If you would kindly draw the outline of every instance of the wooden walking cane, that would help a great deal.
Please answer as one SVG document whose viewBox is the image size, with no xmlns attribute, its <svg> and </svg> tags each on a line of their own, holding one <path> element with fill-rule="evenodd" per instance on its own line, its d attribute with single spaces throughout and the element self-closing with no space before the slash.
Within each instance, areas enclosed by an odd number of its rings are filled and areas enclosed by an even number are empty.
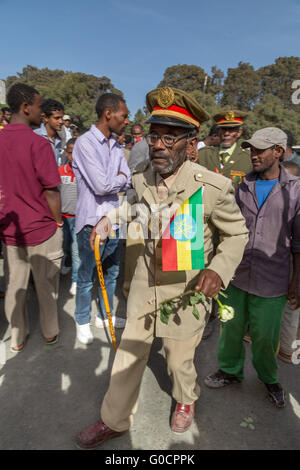
<svg viewBox="0 0 300 470">
<path fill-rule="evenodd" d="M 115 337 L 111 314 L 110 309 L 107 292 L 106 289 L 104 279 L 102 266 L 100 254 L 100 239 L 99 235 L 96 235 L 95 242 L 95 247 L 94 249 L 95 253 L 95 257 L 98 275 L 100 285 L 102 294 L 103 296 L 105 307 L 108 319 L 110 332 L 115 352 L 117 349 L 116 339 Z"/>
</svg>

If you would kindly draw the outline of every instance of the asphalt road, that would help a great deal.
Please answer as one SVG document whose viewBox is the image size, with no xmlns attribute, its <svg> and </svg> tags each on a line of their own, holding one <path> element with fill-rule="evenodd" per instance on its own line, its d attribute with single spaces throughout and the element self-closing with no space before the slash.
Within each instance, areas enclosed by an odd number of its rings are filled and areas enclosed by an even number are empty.
<svg viewBox="0 0 300 470">
<path fill-rule="evenodd" d="M 4 315 L 3 300 L 0 300 L 0 339 L 4 339 L 6 352 L 6 364 L 0 364 L 0 396 L 1 410 L 0 433 L 0 450 L 75 450 L 73 438 L 77 432 L 99 419 L 99 407 L 108 385 L 114 352 L 106 331 L 92 327 L 95 337 L 93 344 L 86 346 L 76 340 L 74 317 L 74 299 L 68 292 L 71 282 L 70 275 L 61 277 L 59 303 L 61 333 L 59 343 L 52 346 L 44 345 L 39 324 L 37 299 L 33 287 L 29 286 L 27 299 L 30 316 L 30 335 L 23 351 L 16 355 L 9 351 L 9 329 Z M 245 379 L 243 383 L 218 390 L 208 389 L 203 382 L 205 376 L 217 369 L 216 353 L 219 333 L 218 321 L 214 321 L 214 333 L 199 345 L 196 353 L 195 362 L 202 391 L 197 405 L 195 420 L 190 429 L 182 435 L 172 433 L 169 427 L 170 416 L 174 404 L 170 395 L 171 387 L 167 372 L 161 340 L 155 340 L 148 365 L 143 378 L 138 409 L 132 429 L 121 437 L 105 443 L 100 449 L 129 450 L 133 449 L 156 450 L 252 450 L 257 449 L 280 450 L 295 450 L 300 448 L 300 367 L 279 361 L 280 380 L 287 392 L 287 405 L 285 409 L 276 409 L 268 400 L 265 387 L 257 378 L 251 363 L 251 346 L 246 343 L 247 355 L 245 367 Z M 120 290 L 120 282 L 116 295 L 117 311 L 125 318 L 125 302 Z M 96 312 L 96 300 L 92 305 L 92 317 Z M 122 330 L 118 330 L 117 337 L 118 341 Z M 3 280 L 0 276 L 0 287 Z"/>
</svg>

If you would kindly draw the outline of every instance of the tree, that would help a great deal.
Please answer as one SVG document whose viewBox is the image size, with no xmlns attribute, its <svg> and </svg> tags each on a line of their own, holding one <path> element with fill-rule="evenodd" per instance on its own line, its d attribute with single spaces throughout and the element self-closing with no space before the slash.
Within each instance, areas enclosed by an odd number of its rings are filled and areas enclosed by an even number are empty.
<svg viewBox="0 0 300 470">
<path fill-rule="evenodd" d="M 300 95 L 300 57 L 280 57 L 272 64 L 255 70 L 251 64 L 243 62 L 239 62 L 237 67 L 228 69 L 226 78 L 224 81 L 224 73 L 214 65 L 211 70 L 211 74 L 207 76 L 207 83 L 204 96 L 203 88 L 205 73 L 201 67 L 194 65 L 178 65 L 167 68 L 162 81 L 157 86 L 172 86 L 183 90 L 191 94 L 212 117 L 219 110 L 218 106 L 228 106 L 248 111 L 248 115 L 244 125 L 244 137 L 250 137 L 257 129 L 270 126 L 290 130 L 294 135 L 297 143 L 300 144 L 300 104 L 296 104 Z M 205 137 L 214 121 L 212 119 L 201 125 L 200 138 Z M 298 98 L 292 102 L 292 94 Z"/>
<path fill-rule="evenodd" d="M 244 135 L 248 138 L 258 129 L 266 127 L 278 127 L 284 130 L 286 129 L 291 131 L 295 138 L 296 142 L 300 143 L 300 113 L 293 110 L 290 110 L 285 107 L 281 99 L 275 96 L 268 94 L 263 97 L 262 101 L 256 104 L 253 110 L 245 121 L 244 130 Z"/>
<path fill-rule="evenodd" d="M 158 87 L 174 87 L 183 90 L 188 93 L 192 92 L 196 90 L 202 90 L 203 88 L 205 77 L 205 71 L 201 67 L 194 65 L 187 65 L 178 65 L 167 68 L 164 74 L 163 80 L 159 83 Z"/>
<path fill-rule="evenodd" d="M 214 123 L 213 117 L 217 112 L 218 111 L 218 107 L 213 96 L 209 94 L 204 94 L 204 97 L 202 91 L 197 90 L 191 93 L 191 94 L 196 101 L 201 105 L 210 116 L 211 118 L 210 120 L 206 121 L 200 125 L 200 129 L 199 138 L 204 139 L 208 134 L 210 129 L 215 122 Z"/>
<path fill-rule="evenodd" d="M 59 70 L 49 70 L 48 68 L 40 69 L 29 65 L 23 69 L 22 73 L 17 73 L 17 76 L 11 76 L 7 78 L 6 83 L 8 89 L 13 83 L 22 82 L 34 87 L 37 89 L 43 98 L 50 98 L 58 100 L 64 105 L 66 114 L 70 115 L 73 123 L 77 125 L 81 131 L 88 129 L 96 120 L 95 105 L 97 98 L 101 93 L 112 92 L 122 95 L 122 92 L 114 87 L 109 78 L 105 77 L 98 77 L 81 73 L 66 72 Z"/>
<path fill-rule="evenodd" d="M 150 125 L 148 124 L 146 124 L 146 120 L 149 118 L 150 114 L 148 111 L 146 113 L 144 112 L 140 109 L 138 109 L 135 115 L 133 120 L 132 125 L 137 124 L 139 124 L 143 126 L 145 133 L 147 133 L 149 129 Z"/>
<path fill-rule="evenodd" d="M 293 91 L 292 86 L 293 80 L 300 80 L 300 57 L 280 57 L 275 60 L 275 64 L 270 65 L 260 68 L 258 72 L 260 79 L 260 95 L 262 99 L 265 94 L 271 94 L 281 99 L 285 107 L 292 109 L 296 111 L 300 112 L 299 106 L 292 103 L 292 99 L 291 99 Z"/>
<path fill-rule="evenodd" d="M 214 96 L 217 104 L 221 101 L 222 97 L 223 85 L 224 75 L 223 71 L 219 69 L 215 66 L 214 65 L 211 69 L 211 77 L 209 77 L 206 92 Z"/>
<path fill-rule="evenodd" d="M 257 102 L 254 106 L 252 111 L 249 111 L 243 126 L 243 138 L 247 139 L 250 138 L 253 133 L 259 129 L 267 127 L 278 127 L 284 130 L 286 129 L 291 131 L 295 138 L 296 142 L 300 143 L 300 113 L 286 108 L 283 103 L 278 97 L 268 94 L 263 97 L 261 101 Z M 218 111 L 218 108 L 211 103 L 207 103 L 204 108 L 210 112 L 211 116 Z M 202 139 L 207 135 L 207 131 L 211 122 L 207 122 L 201 127 L 200 135 Z"/>
<path fill-rule="evenodd" d="M 228 71 L 227 76 L 224 82 L 223 93 L 221 101 L 222 105 L 236 107 L 241 110 L 251 110 L 256 102 L 258 101 L 260 89 L 259 84 L 260 76 L 249 63 L 239 62 L 238 67 L 234 68 L 229 68 Z"/>
</svg>

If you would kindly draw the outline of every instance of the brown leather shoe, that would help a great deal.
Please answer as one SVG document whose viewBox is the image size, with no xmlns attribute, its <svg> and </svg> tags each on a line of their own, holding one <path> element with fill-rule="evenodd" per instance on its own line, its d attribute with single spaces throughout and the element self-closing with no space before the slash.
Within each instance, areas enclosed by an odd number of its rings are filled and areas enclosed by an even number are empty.
<svg viewBox="0 0 300 470">
<path fill-rule="evenodd" d="M 45 343 L 48 345 L 52 345 L 58 342 L 58 335 L 53 336 L 55 337 L 48 338 L 44 338 Z"/>
<path fill-rule="evenodd" d="M 98 446 L 103 442 L 112 438 L 120 436 L 124 433 L 122 432 L 118 432 L 111 429 L 103 422 L 101 420 L 96 423 L 92 425 L 85 429 L 81 432 L 75 437 L 75 441 L 77 446 L 82 449 L 90 449 L 94 448 Z"/>
<path fill-rule="evenodd" d="M 171 421 L 171 430 L 174 432 L 178 433 L 182 433 L 188 430 L 188 429 L 192 423 L 194 418 L 195 402 L 194 403 L 190 405 L 186 405 L 179 403 L 176 404 L 176 407 L 174 412 L 173 413 Z"/>
</svg>

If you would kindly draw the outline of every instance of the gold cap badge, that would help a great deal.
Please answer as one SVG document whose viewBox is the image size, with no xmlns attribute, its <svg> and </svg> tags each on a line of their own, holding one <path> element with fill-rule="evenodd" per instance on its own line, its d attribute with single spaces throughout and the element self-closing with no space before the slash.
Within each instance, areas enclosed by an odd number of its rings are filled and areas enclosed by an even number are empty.
<svg viewBox="0 0 300 470">
<path fill-rule="evenodd" d="M 227 121 L 231 121 L 234 120 L 235 116 L 235 113 L 233 111 L 229 111 L 225 116 L 225 118 Z"/>
<path fill-rule="evenodd" d="M 175 95 L 173 90 L 171 89 L 173 88 L 165 87 L 164 88 L 160 88 L 159 91 L 158 95 L 157 100 L 158 105 L 163 108 L 168 108 L 174 103 Z"/>
</svg>

